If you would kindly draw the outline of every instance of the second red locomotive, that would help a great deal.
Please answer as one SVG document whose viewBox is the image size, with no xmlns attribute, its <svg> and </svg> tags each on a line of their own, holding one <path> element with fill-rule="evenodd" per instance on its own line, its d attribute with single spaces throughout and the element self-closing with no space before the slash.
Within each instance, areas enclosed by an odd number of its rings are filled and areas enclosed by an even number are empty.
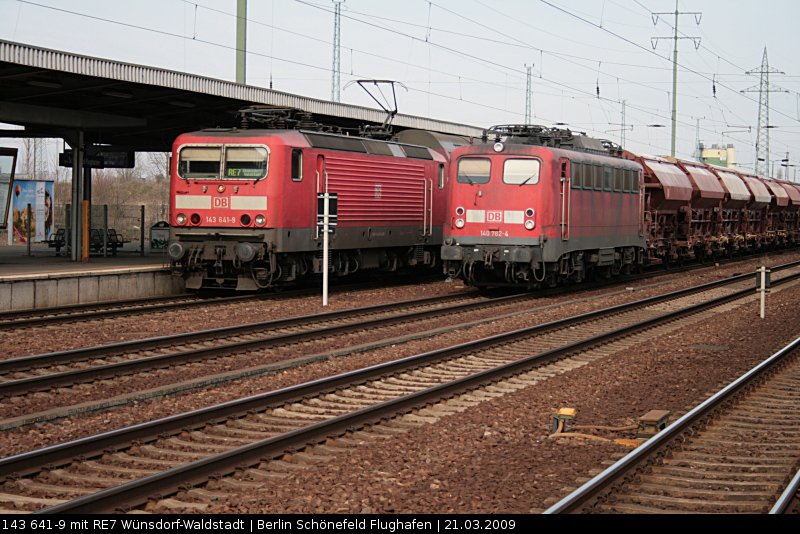
<svg viewBox="0 0 800 534">
<path fill-rule="evenodd" d="M 665 264 L 765 250 L 800 243 L 800 188 L 793 184 L 696 162 L 632 154 L 606 141 L 595 140 L 568 130 L 521 125 L 496 127 L 486 133 L 483 144 L 456 149 L 452 154 L 450 202 L 442 256 L 446 273 L 478 286 L 521 285 L 533 288 L 581 280 L 592 274 L 607 277 L 644 265 Z M 496 136 L 492 145 L 488 135 Z"/>
<path fill-rule="evenodd" d="M 447 274 L 477 285 L 523 284 L 531 287 L 554 286 L 561 281 L 579 281 L 596 272 L 608 277 L 644 263 L 646 242 L 643 224 L 642 169 L 640 164 L 610 155 L 613 147 L 598 140 L 574 135 L 570 131 L 523 125 L 495 127 L 488 132 L 484 143 L 455 150 L 452 155 L 447 229 L 442 254 Z M 489 135 L 496 136 L 494 144 L 487 142 Z"/>
</svg>

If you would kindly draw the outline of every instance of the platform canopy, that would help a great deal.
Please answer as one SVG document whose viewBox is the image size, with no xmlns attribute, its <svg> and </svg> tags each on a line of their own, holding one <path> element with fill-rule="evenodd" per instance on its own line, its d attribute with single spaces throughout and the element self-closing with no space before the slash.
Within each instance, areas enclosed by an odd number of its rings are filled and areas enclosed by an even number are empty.
<svg viewBox="0 0 800 534">
<path fill-rule="evenodd" d="M 236 110 L 252 104 L 298 108 L 313 114 L 315 121 L 342 127 L 355 128 L 366 124 L 381 125 L 387 115 L 381 110 L 327 101 L 180 72 L 80 55 L 0 40 L 0 122 L 23 126 L 26 130 L 1 130 L 0 136 L 9 137 L 41 136 L 70 138 L 73 132 L 82 130 L 85 144 L 108 144 L 138 151 L 169 151 L 174 138 L 181 133 L 211 127 L 230 127 L 238 125 Z M 392 122 L 396 129 L 414 128 L 458 135 L 480 137 L 482 128 L 408 115 L 398 114 Z"/>
</svg>

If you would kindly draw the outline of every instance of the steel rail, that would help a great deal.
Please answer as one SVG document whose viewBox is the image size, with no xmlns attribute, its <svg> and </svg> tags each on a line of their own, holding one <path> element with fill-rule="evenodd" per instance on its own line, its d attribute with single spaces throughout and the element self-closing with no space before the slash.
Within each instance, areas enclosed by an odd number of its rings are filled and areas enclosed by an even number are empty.
<svg viewBox="0 0 800 534">
<path fill-rule="evenodd" d="M 770 509 L 769 514 L 773 515 L 786 513 L 788 509 L 800 490 L 800 468 L 780 496 L 773 507 Z"/>
<path fill-rule="evenodd" d="M 587 321 L 619 313 L 707 289 L 709 285 L 717 286 L 717 281 L 663 295 L 652 297 L 534 326 L 420 354 L 317 380 L 160 419 L 0 459 L 0 477 L 37 468 L 42 465 L 62 462 L 76 456 L 95 453 L 137 440 L 151 439 L 165 433 L 200 426 L 211 420 L 223 419 L 232 415 L 278 403 L 285 403 L 327 390 L 365 381 L 412 367 L 452 358 L 473 350 L 478 350 Z M 751 290 L 743 290 L 732 295 L 721 297 L 712 302 L 734 299 L 747 294 Z M 774 282 L 777 285 L 800 276 L 799 274 Z"/>
<path fill-rule="evenodd" d="M 172 309 L 208 305 L 222 305 L 253 300 L 269 300 L 279 297 L 297 297 L 317 294 L 318 289 L 295 289 L 290 292 L 250 295 L 239 295 L 228 297 L 212 297 L 189 300 L 194 296 L 186 294 L 158 299 L 131 299 L 33 309 L 0 312 L 0 331 L 37 326 L 130 315 L 151 312 L 166 311 Z M 709 267 L 705 262 L 673 269 L 669 270 L 627 275 L 621 278 L 592 284 L 585 284 L 582 289 L 591 290 L 665 275 L 691 271 Z M 354 289 L 368 289 L 380 285 L 371 281 L 362 283 L 336 287 L 333 291 L 338 292 Z M 561 294 L 574 288 L 567 289 L 561 287 L 538 290 L 537 295 L 546 296 Z M 147 305 L 146 301 L 182 299 L 187 299 L 180 303 L 168 303 Z M 722 264 L 736 263 L 742 259 L 721 259 L 716 262 Z M 406 282 L 391 283 L 381 282 L 380 287 L 405 285 Z M 503 289 L 521 289 L 513 284 Z M 96 309 L 102 306 L 109 309 Z M 71 313 L 81 311 L 87 310 L 83 313 Z"/>
<path fill-rule="evenodd" d="M 471 390 L 519 373 L 539 365 L 560 359 L 570 354 L 670 321 L 708 309 L 751 294 L 753 289 L 745 289 L 735 293 L 703 302 L 576 342 L 463 378 L 365 408 L 277 436 L 214 455 L 47 508 L 36 512 L 41 514 L 64 513 L 96 513 L 140 505 L 154 496 L 160 497 L 206 481 L 211 477 L 223 476 L 242 466 L 277 457 L 287 452 L 346 433 Z M 372 377 L 383 375 L 388 369 L 413 362 L 414 367 L 418 366 L 418 359 L 430 359 L 432 354 L 454 351 L 454 347 L 367 368 Z M 330 379 L 332 388 L 343 385 L 342 379 L 353 386 L 365 380 L 361 370 L 314 382 L 324 387 L 316 392 L 331 390 L 325 383 Z M 456 349 L 461 353 L 474 351 L 474 344 L 463 344 Z M 778 285 L 800 277 L 799 273 L 774 282 Z M 479 341 L 478 345 L 484 345 L 503 336 L 495 336 Z M 512 333 L 517 337 L 521 331 L 532 329 L 525 329 Z"/>
<path fill-rule="evenodd" d="M 0 374 L 28 370 L 46 365 L 69 363 L 98 358 L 120 353 L 154 349 L 227 337 L 247 335 L 256 332 L 292 326 L 300 326 L 317 322 L 340 319 L 348 316 L 381 312 L 404 307 L 425 305 L 439 301 L 443 302 L 477 296 L 477 292 L 472 291 L 460 294 L 441 296 L 354 308 L 259 322 L 250 323 L 243 325 L 229 326 L 178 334 L 169 335 L 76 349 L 19 357 L 0 361 Z"/>
<path fill-rule="evenodd" d="M 228 355 L 281 344 L 294 343 L 325 335 L 333 335 L 362 330 L 369 327 L 383 327 L 405 320 L 417 320 L 438 315 L 457 312 L 478 306 L 494 306 L 517 300 L 523 300 L 536 297 L 528 293 L 498 298 L 487 302 L 469 303 L 431 310 L 409 313 L 394 317 L 377 319 L 355 324 L 350 324 L 320 328 L 304 332 L 275 335 L 260 339 L 226 343 L 217 346 L 140 358 L 131 360 L 21 379 L 0 383 L 0 396 L 38 391 L 137 372 Z M 235 327 L 229 327 L 194 333 L 170 336 L 56 353 L 52 353 L 0 361 L 0 373 L 33 369 L 32 364 L 43 362 L 48 365 L 86 360 L 117 353 L 120 347 L 130 351 L 156 347 L 165 341 L 174 344 L 175 340 L 185 343 L 208 339 L 208 333 L 218 337 L 217 331 L 229 335 L 240 335 L 292 325 L 308 324 L 317 321 L 343 317 L 351 314 L 374 313 L 408 305 L 432 303 L 442 300 L 463 298 L 460 294 L 443 297 L 431 297 L 426 299 L 311 315 L 298 318 L 271 321 Z M 737 282 L 749 275 L 739 275 L 644 300 L 641 303 L 651 303 L 676 298 L 690 292 Z M 778 271 L 800 264 L 795 262 L 778 266 L 774 270 Z"/>
<path fill-rule="evenodd" d="M 292 298 L 316 295 L 319 289 L 302 288 L 278 293 L 236 295 L 221 297 L 199 297 L 188 293 L 171 297 L 130 299 L 118 301 L 108 301 L 43 308 L 0 312 L 0 330 L 6 330 L 62 323 L 113 317 L 207 305 L 225 305 L 240 302 L 273 300 L 279 298 Z M 336 287 L 333 291 L 338 292 L 356 289 L 370 289 L 376 287 L 398 286 L 407 285 L 407 280 L 395 283 L 387 283 L 367 282 Z M 186 299 L 178 303 L 145 304 L 148 302 L 170 300 Z"/>
<path fill-rule="evenodd" d="M 0 330 L 4 330 L 86 319 L 93 319 L 153 310 L 167 309 L 183 306 L 189 306 L 215 303 L 218 299 L 213 298 L 204 299 L 191 295 L 184 294 L 169 297 L 134 299 L 129 299 L 117 301 L 106 301 L 87 304 L 80 304 L 16 311 L 0 312 Z M 156 301 L 173 301 L 160 303 Z"/>
<path fill-rule="evenodd" d="M 402 322 L 419 320 L 444 314 L 456 313 L 475 308 L 498 306 L 516 300 L 525 300 L 532 297 L 525 295 L 513 295 L 488 301 L 462 303 L 445 307 L 406 313 L 398 315 L 327 327 L 317 328 L 307 331 L 272 335 L 259 339 L 233 342 L 211 347 L 138 358 L 132 360 L 37 376 L 0 383 L 0 397 L 45 390 L 50 388 L 71 385 L 134 373 L 138 371 L 151 370 L 270 347 L 301 342 L 323 337 L 336 335 L 373 328 L 385 327 Z M 302 323 L 295 323 L 290 320 L 278 320 L 272 327 L 306 324 L 314 320 L 304 318 Z M 395 308 L 397 304 L 377 306 L 375 311 L 381 311 L 385 308 Z M 345 312 L 329 312 L 337 316 Z M 421 301 L 411 301 L 415 306 Z M 432 303 L 438 299 L 433 296 Z"/>
<path fill-rule="evenodd" d="M 707 399 L 653 437 L 589 481 L 543 512 L 545 514 L 577 513 L 580 509 L 609 489 L 617 482 L 658 453 L 668 447 L 671 442 L 693 425 L 707 416 L 771 369 L 800 347 L 800 338 L 798 338 Z"/>
<path fill-rule="evenodd" d="M 243 335 L 262 329 L 284 327 L 302 318 L 302 316 L 288 319 L 251 323 L 244 325 L 211 329 L 181 334 L 170 335 L 77 349 L 0 360 L 0 373 L 7 373 L 17 371 L 24 371 L 37 367 L 62 363 L 68 363 L 107 356 L 111 351 L 126 352 L 162 348 L 171 344 L 191 343 L 206 340 L 213 337 Z M 303 316 L 308 322 L 335 319 L 349 313 L 355 313 L 361 310 L 365 313 L 371 313 L 396 306 L 410 305 L 415 302 L 423 304 L 443 297 L 430 297 L 425 299 L 337 311 Z M 697 286 L 697 288 L 709 288 L 742 280 L 752 275 L 742 274 Z M 774 272 L 800 265 L 800 260 L 773 267 Z M 689 288 L 662 296 L 667 299 L 674 298 L 695 289 Z M 464 294 L 447 296 L 452 299 L 467 297 L 477 292 L 465 292 Z"/>
</svg>

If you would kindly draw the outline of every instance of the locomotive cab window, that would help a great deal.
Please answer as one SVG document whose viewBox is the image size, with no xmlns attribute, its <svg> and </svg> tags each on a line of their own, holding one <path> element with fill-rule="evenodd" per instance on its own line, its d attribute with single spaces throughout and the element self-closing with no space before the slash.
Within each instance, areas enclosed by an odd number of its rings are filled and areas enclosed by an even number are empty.
<svg viewBox="0 0 800 534">
<path fill-rule="evenodd" d="M 185 179 L 215 179 L 219 178 L 222 151 L 220 147 L 185 147 L 180 150 L 178 171 L 180 176 Z"/>
<path fill-rule="evenodd" d="M 504 161 L 503 174 L 503 183 L 513 185 L 534 185 L 539 182 L 540 164 L 539 160 L 535 159 L 508 159 Z"/>
<path fill-rule="evenodd" d="M 293 149 L 291 157 L 291 175 L 292 181 L 298 182 L 302 181 L 302 172 L 303 156 L 302 149 Z"/>
<path fill-rule="evenodd" d="M 469 184 L 485 184 L 489 182 L 491 169 L 491 161 L 487 158 L 475 158 L 465 157 L 459 159 L 457 170 L 457 179 L 458 183 Z"/>
<path fill-rule="evenodd" d="M 439 164 L 438 169 L 438 189 L 444 189 L 445 183 L 445 181 L 444 164 Z"/>
<path fill-rule="evenodd" d="M 226 147 L 224 177 L 238 179 L 260 179 L 265 177 L 267 173 L 268 155 L 266 148 L 262 147 L 231 147 Z"/>
</svg>

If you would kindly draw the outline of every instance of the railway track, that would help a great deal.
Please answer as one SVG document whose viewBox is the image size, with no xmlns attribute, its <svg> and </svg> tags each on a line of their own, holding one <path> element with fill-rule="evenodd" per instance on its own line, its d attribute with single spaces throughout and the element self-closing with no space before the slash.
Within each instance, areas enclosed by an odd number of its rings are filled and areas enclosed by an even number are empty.
<svg viewBox="0 0 800 534">
<path fill-rule="evenodd" d="M 800 337 L 708 399 L 654 437 L 546 511 L 553 513 L 783 513 L 796 496 L 800 480 Z"/>
<path fill-rule="evenodd" d="M 445 313 L 453 313 L 481 306 L 495 306 L 532 298 L 527 295 L 519 295 L 490 300 L 481 297 L 474 292 L 357 308 L 180 334 L 104 345 L 88 348 L 34 355 L 0 361 L 0 398 L 12 395 L 33 393 L 56 387 L 61 387 L 197 361 L 205 361 L 234 354 L 246 355 L 249 351 L 316 340 L 331 342 L 331 336 L 413 320 L 421 320 Z"/>
<path fill-rule="evenodd" d="M 77 322 L 82 322 L 148 313 L 155 313 L 201 306 L 219 306 L 257 300 L 265 300 L 309 296 L 319 293 L 319 288 L 301 288 L 275 293 L 219 297 L 201 296 L 186 294 L 172 297 L 136 299 L 23 310 L 0 312 L 0 331 Z M 660 271 L 628 276 L 623 280 L 606 281 L 590 285 L 586 283 L 585 288 L 590 289 L 654 277 L 662 276 L 667 272 L 671 274 L 705 268 L 706 264 L 695 264 L 672 269 L 668 271 Z M 335 287 L 331 291 L 336 292 L 407 284 L 406 280 L 393 283 L 384 279 L 368 281 Z M 563 293 L 573 289 L 557 288 L 539 291 L 538 295 L 553 295 Z M 742 259 L 724 259 L 716 262 L 720 264 L 733 263 Z M 421 277 L 426 280 L 438 280 L 440 277 Z M 793 250 L 775 252 L 779 254 Z"/>
<path fill-rule="evenodd" d="M 430 420 L 429 410 L 458 411 L 483 400 L 519 389 L 637 343 L 640 336 L 653 335 L 735 300 L 752 296 L 752 285 L 734 292 L 716 283 L 520 330 L 355 371 L 22 454 L 0 460 L 0 511 L 96 512 L 141 505 L 156 496 L 174 496 L 172 505 L 191 509 L 195 499 L 207 501 L 229 492 L 243 492 L 297 467 L 306 451 L 314 451 L 315 458 L 336 452 L 337 443 L 363 428 L 374 434 L 391 435 L 403 429 L 391 424 L 416 424 Z M 800 277 L 796 272 L 773 282 L 773 287 Z M 213 486 L 201 487 L 211 477 L 220 479 Z"/>
<path fill-rule="evenodd" d="M 452 322 L 463 316 L 477 312 L 485 315 L 489 308 L 498 317 L 505 308 L 515 309 L 537 297 L 529 294 L 508 296 L 489 300 L 470 293 L 326 313 L 300 317 L 101 346 L 92 348 L 29 356 L 0 361 L 0 417 L 14 417 L 27 409 L 24 399 L 45 391 L 52 391 L 105 380 L 120 382 L 125 378 L 156 370 L 171 370 L 191 364 L 204 365 L 215 360 L 227 370 L 252 368 L 254 361 L 262 361 L 291 346 L 301 344 L 311 355 L 316 350 L 325 352 L 340 339 L 346 345 L 346 337 L 358 332 L 380 339 L 374 346 L 380 346 L 380 340 L 397 339 L 397 329 L 410 330 L 415 322 L 424 330 L 435 317 Z M 740 276 L 705 284 L 707 289 L 714 290 L 729 284 L 742 283 L 749 276 Z M 777 271 L 790 268 L 798 263 L 775 267 Z M 58 400 L 47 399 L 51 408 L 60 404 Z M 212 371 L 197 369 L 198 375 L 210 375 Z M 677 292 L 666 299 L 679 297 L 685 293 Z M 269 349 L 271 356 L 263 355 Z"/>
<path fill-rule="evenodd" d="M 169 297 L 148 298 L 92 303 L 14 311 L 0 312 L 0 331 L 34 327 L 39 327 L 72 322 L 81 322 L 150 313 L 155 313 L 204 306 L 219 306 L 257 301 L 292 298 L 311 296 L 320 293 L 318 288 L 303 287 L 275 293 L 267 293 L 225 296 L 218 296 L 186 294 Z M 337 292 L 407 285 L 409 281 L 403 280 L 396 282 L 381 280 L 372 280 L 358 283 L 337 286 L 331 292 Z M 419 277 L 423 280 L 432 280 L 434 277 Z"/>
<path fill-rule="evenodd" d="M 205 299 L 190 295 L 179 295 L 174 297 L 123 300 L 119 301 L 84 304 L 16 311 L 0 312 L 0 331 L 69 322 L 101 319 L 147 312 L 167 311 L 171 309 L 218 303 L 225 299 L 213 298 Z"/>
</svg>

